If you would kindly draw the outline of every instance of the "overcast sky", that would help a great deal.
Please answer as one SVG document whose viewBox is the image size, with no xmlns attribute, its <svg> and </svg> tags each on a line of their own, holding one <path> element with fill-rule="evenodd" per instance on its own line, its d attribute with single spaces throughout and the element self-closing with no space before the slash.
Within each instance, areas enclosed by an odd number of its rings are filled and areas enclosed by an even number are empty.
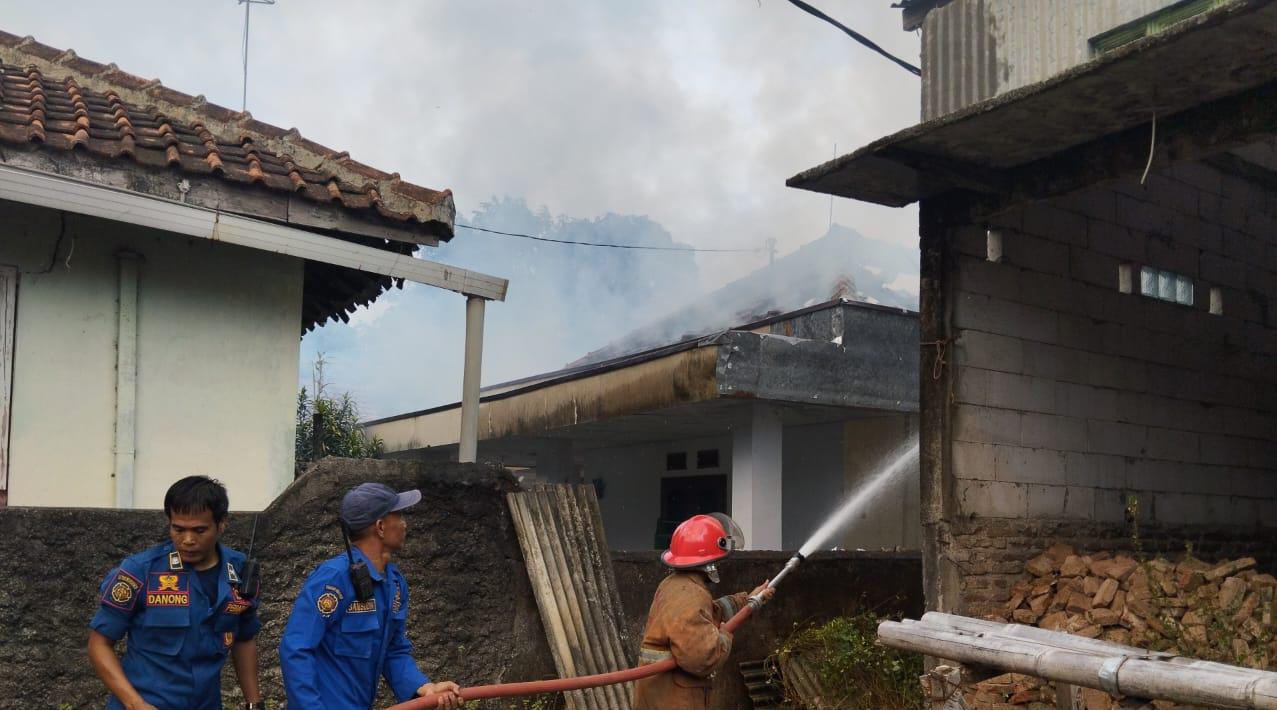
<svg viewBox="0 0 1277 710">
<path fill-rule="evenodd" d="M 641 2 L 470 0 L 281 0 L 253 8 L 248 108 L 260 120 L 290 128 L 366 163 L 429 187 L 453 189 L 461 219 L 491 196 L 513 196 L 554 213 L 585 219 L 610 213 L 644 215 L 665 227 L 676 241 L 704 248 L 757 247 L 775 237 L 783 254 L 824 233 L 831 215 L 829 198 L 784 187 L 784 179 L 833 156 L 918 121 L 919 80 L 784 0 L 645 0 Z M 55 13 L 42 3 L 5 3 L 0 9 L 0 28 L 101 61 L 236 109 L 240 105 L 242 7 L 234 0 L 131 1 L 63 0 Z M 900 15 L 887 0 L 816 0 L 816 5 L 916 65 L 919 39 L 901 30 Z M 835 200 L 834 220 L 873 238 L 916 246 L 916 213 Z M 738 277 L 765 263 L 760 255 L 705 255 L 696 259 L 707 289 Z M 480 238 L 460 229 L 458 239 Z"/>
</svg>

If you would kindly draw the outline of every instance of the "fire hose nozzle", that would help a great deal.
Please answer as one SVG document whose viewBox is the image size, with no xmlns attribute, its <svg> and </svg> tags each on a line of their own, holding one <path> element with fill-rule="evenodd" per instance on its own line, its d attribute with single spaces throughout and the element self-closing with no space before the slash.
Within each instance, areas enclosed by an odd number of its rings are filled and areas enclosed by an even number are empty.
<svg viewBox="0 0 1277 710">
<path fill-rule="evenodd" d="M 800 552 L 796 552 L 789 560 L 781 571 L 773 579 L 768 582 L 768 587 L 773 589 L 777 587 L 782 580 L 794 569 L 805 560 L 805 556 Z M 762 607 L 765 601 L 760 595 L 752 595 L 747 599 L 747 603 L 756 610 Z"/>
</svg>

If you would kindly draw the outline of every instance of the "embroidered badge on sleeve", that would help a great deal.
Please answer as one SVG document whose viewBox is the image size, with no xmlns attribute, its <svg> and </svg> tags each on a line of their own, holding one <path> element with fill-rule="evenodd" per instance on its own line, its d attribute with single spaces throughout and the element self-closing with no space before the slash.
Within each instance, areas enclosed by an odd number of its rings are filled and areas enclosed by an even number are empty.
<svg viewBox="0 0 1277 710">
<path fill-rule="evenodd" d="M 326 617 L 329 616 L 336 611 L 339 601 L 337 595 L 330 591 L 327 591 L 317 597 L 316 606 L 320 614 Z"/>
<path fill-rule="evenodd" d="M 228 602 L 224 610 L 226 614 L 238 615 L 244 613 L 252 608 L 252 602 L 243 597 L 238 587 L 231 587 L 231 598 Z"/>
<path fill-rule="evenodd" d="M 103 594 L 102 602 L 107 605 L 125 611 L 132 611 L 135 605 L 138 594 L 142 586 L 141 581 L 122 569 L 118 569 Z"/>
</svg>

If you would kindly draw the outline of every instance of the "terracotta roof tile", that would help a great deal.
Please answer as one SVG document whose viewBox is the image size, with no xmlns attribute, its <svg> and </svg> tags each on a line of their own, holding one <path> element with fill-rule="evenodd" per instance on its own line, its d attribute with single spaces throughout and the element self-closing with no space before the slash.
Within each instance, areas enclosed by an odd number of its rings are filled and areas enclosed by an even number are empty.
<svg viewBox="0 0 1277 710">
<path fill-rule="evenodd" d="M 293 193 L 321 203 L 332 203 L 356 213 L 368 213 L 448 239 L 451 235 L 455 210 L 450 190 L 439 191 L 403 182 L 398 174 L 381 171 L 300 135 L 296 128 L 285 129 L 258 121 L 246 112 L 235 111 L 123 71 L 113 64 L 103 64 L 0 30 L 0 142 L 42 145 L 45 150 L 82 150 L 110 160 L 131 160 L 140 165 L 205 175 L 214 174 L 230 182 Z"/>
</svg>

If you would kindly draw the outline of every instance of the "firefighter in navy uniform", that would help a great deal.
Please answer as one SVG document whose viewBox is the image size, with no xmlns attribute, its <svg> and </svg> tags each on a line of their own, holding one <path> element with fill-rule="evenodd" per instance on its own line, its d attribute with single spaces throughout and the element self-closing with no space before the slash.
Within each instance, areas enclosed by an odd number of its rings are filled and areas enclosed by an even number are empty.
<svg viewBox="0 0 1277 710">
<path fill-rule="evenodd" d="M 398 493 L 383 484 L 366 482 L 347 492 L 341 504 L 339 518 L 354 547 L 320 564 L 302 585 L 281 638 L 279 650 L 281 668 L 289 707 L 331 710 L 364 710 L 372 707 L 383 677 L 398 701 L 431 694 L 443 694 L 437 707 L 445 710 L 463 706 L 454 682 L 431 682 L 413 660 L 413 647 L 406 634 L 409 609 L 408 582 L 390 558 L 404 547 L 407 525 L 401 511 L 422 500 L 417 489 Z"/>
<path fill-rule="evenodd" d="M 744 606 L 751 593 L 766 602 L 775 592 L 764 583 L 750 593 L 743 592 L 714 599 L 708 585 L 719 581 L 717 563 L 744 546 L 744 537 L 738 525 L 727 515 L 715 513 L 694 516 L 678 526 L 672 535 L 670 548 L 661 555 L 662 562 L 673 570 L 659 585 L 650 608 L 640 650 L 640 665 L 659 662 L 672 657 L 678 666 L 675 670 L 635 682 L 634 710 L 702 710 L 708 707 L 714 672 L 727 660 L 732 648 L 732 635 L 718 628 Z"/>
<path fill-rule="evenodd" d="M 220 544 L 229 506 L 225 487 L 206 476 L 190 476 L 170 486 L 163 505 L 169 524 L 170 541 L 129 557 L 109 572 L 100 589 L 99 607 L 90 624 L 88 652 L 91 663 L 110 693 L 108 710 L 217 710 L 221 709 L 221 672 L 229 653 L 249 710 L 260 706 L 255 638 L 260 626 L 256 611 L 257 590 L 241 589 L 240 573 L 246 556 Z M 126 635 L 129 641 L 122 662 L 113 645 Z"/>
</svg>

